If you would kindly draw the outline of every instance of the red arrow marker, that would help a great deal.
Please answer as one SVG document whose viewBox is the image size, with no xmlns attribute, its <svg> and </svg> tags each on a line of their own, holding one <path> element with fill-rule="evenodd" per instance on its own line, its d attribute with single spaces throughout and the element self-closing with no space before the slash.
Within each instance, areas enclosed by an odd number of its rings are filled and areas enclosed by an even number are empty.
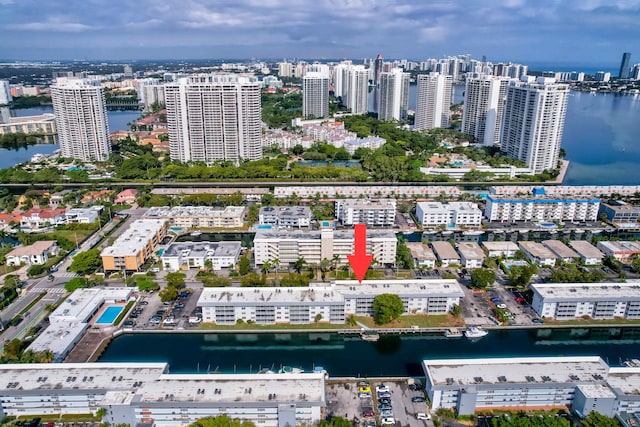
<svg viewBox="0 0 640 427">
<path fill-rule="evenodd" d="M 366 254 L 366 224 L 356 224 L 354 230 L 354 254 L 346 256 L 356 276 L 357 280 L 361 283 L 373 259 L 373 255 Z"/>
</svg>

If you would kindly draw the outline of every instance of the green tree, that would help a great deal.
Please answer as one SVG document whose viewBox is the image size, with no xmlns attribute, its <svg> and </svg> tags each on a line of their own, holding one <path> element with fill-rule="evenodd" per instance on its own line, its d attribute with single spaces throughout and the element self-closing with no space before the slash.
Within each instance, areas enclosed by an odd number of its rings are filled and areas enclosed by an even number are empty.
<svg viewBox="0 0 640 427">
<path fill-rule="evenodd" d="M 457 317 L 458 315 L 459 317 L 462 312 L 462 309 L 460 305 L 456 304 L 454 304 L 450 310 L 451 314 Z"/>
<path fill-rule="evenodd" d="M 66 283 L 64 287 L 67 292 L 72 292 L 76 290 L 77 289 L 85 288 L 89 287 L 89 283 L 87 279 L 81 277 L 77 277 L 70 280 Z"/>
<path fill-rule="evenodd" d="M 221 277 L 214 274 L 209 274 L 200 278 L 200 279 L 205 287 L 228 287 L 232 284 L 230 278 Z"/>
<path fill-rule="evenodd" d="M 374 298 L 372 306 L 374 314 L 374 321 L 378 324 L 385 324 L 399 317 L 405 311 L 403 303 L 399 296 L 394 294 L 380 294 Z"/>
<path fill-rule="evenodd" d="M 347 419 L 338 416 L 334 416 L 329 420 L 322 420 L 318 423 L 318 427 L 352 427 L 352 426 L 351 422 Z"/>
<path fill-rule="evenodd" d="M 139 291 L 155 291 L 159 289 L 160 288 L 158 284 L 154 281 L 150 279 L 146 278 L 138 278 L 140 279 L 136 279 L 136 284 Z"/>
<path fill-rule="evenodd" d="M 175 287 L 177 289 L 184 287 L 186 275 L 184 273 L 178 272 L 171 272 L 166 275 L 167 286 Z"/>
<path fill-rule="evenodd" d="M 525 266 L 512 266 L 509 270 L 508 275 L 509 279 L 514 286 L 522 288 L 528 285 L 533 275 L 537 271 L 537 267 L 532 265 Z"/>
<path fill-rule="evenodd" d="M 239 274 L 243 276 L 250 272 L 251 267 L 251 262 L 248 253 L 241 257 L 238 264 L 239 270 Z"/>
<path fill-rule="evenodd" d="M 167 285 L 168 286 L 161 290 L 159 293 L 160 298 L 162 302 L 167 302 L 175 300 L 178 297 L 179 293 L 178 289 L 176 287 Z"/>
<path fill-rule="evenodd" d="M 70 271 L 76 272 L 80 274 L 92 274 L 102 265 L 102 261 L 99 249 L 91 249 L 84 252 L 81 252 L 74 257 L 72 262 L 68 269 Z"/>
<path fill-rule="evenodd" d="M 299 274 L 301 273 L 303 267 L 307 264 L 306 260 L 302 257 L 300 257 L 295 261 L 294 266 L 295 271 Z"/>
<path fill-rule="evenodd" d="M 247 421 L 242 421 L 238 419 L 233 419 L 226 415 L 218 415 L 220 416 L 202 418 L 191 424 L 190 427 L 255 427 L 255 424 Z"/>
<path fill-rule="evenodd" d="M 290 273 L 290 274 L 283 276 L 281 280 L 280 287 L 304 287 L 309 285 L 309 276 L 296 273 Z"/>
<path fill-rule="evenodd" d="M 471 287 L 479 289 L 486 289 L 489 285 L 493 284 L 496 279 L 496 275 L 494 271 L 490 269 L 482 268 L 475 268 L 471 273 Z"/>
<path fill-rule="evenodd" d="M 591 411 L 588 416 L 581 421 L 583 427 L 620 427 L 621 425 L 617 419 L 608 417 L 597 412 Z"/>
<path fill-rule="evenodd" d="M 241 286 L 246 287 L 261 287 L 266 286 L 266 278 L 264 275 L 260 275 L 256 273 L 250 273 L 241 278 Z"/>
</svg>

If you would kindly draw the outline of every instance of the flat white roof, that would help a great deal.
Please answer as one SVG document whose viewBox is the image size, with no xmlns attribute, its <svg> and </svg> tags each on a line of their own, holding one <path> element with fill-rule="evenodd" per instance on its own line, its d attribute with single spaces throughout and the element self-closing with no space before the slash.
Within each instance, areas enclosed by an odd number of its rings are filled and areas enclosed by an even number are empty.
<svg viewBox="0 0 640 427">
<path fill-rule="evenodd" d="M 116 240 L 113 244 L 102 251 L 101 256 L 134 256 L 139 253 L 142 248 L 147 245 L 150 239 L 164 227 L 164 220 L 158 219 L 142 219 L 134 221 Z"/>
<path fill-rule="evenodd" d="M 640 367 L 610 367 L 608 382 L 611 387 L 629 395 L 640 395 Z"/>
<path fill-rule="evenodd" d="M 546 240 L 541 242 L 546 246 L 556 255 L 561 258 L 578 258 L 579 256 L 577 253 L 562 242 L 558 240 Z"/>
<path fill-rule="evenodd" d="M 341 205 L 347 209 L 395 209 L 396 205 L 396 199 L 338 199 L 336 201 L 336 205 Z"/>
<path fill-rule="evenodd" d="M 142 402 L 160 402 L 169 400 L 175 402 L 214 402 L 219 403 L 258 402 L 287 403 L 304 401 L 313 402 L 324 402 L 325 398 L 323 372 L 291 374 L 165 374 L 160 376 L 157 381 L 144 383 L 138 391 Z"/>
<path fill-rule="evenodd" d="M 426 244 L 418 242 L 408 242 L 404 245 L 410 250 L 412 257 L 420 261 L 425 260 L 435 260 L 437 259 L 435 255 L 431 249 Z"/>
<path fill-rule="evenodd" d="M 224 208 L 220 208 L 205 206 L 195 206 L 183 207 L 185 206 L 171 207 L 166 206 L 164 207 L 154 207 L 149 209 L 143 216 L 147 218 L 160 218 L 183 217 L 241 217 L 244 211 L 244 207 L 240 206 L 228 206 Z"/>
<path fill-rule="evenodd" d="M 454 248 L 449 242 L 443 241 L 435 241 L 431 242 L 433 249 L 437 255 L 439 259 L 444 260 L 451 260 L 449 259 L 459 260 L 460 257 Z"/>
<path fill-rule="evenodd" d="M 522 250 L 527 252 L 533 256 L 542 259 L 557 259 L 557 256 L 549 249 L 540 243 L 535 242 L 531 241 L 522 241 L 518 243 Z"/>
<path fill-rule="evenodd" d="M 576 387 L 587 397 L 592 398 L 615 398 L 615 394 L 607 385 L 603 384 L 580 384 Z"/>
<path fill-rule="evenodd" d="M 632 241 L 601 241 L 597 243 L 598 247 L 603 247 L 610 250 L 615 253 L 635 253 L 640 252 L 640 242 Z"/>
<path fill-rule="evenodd" d="M 77 337 L 83 334 L 88 327 L 88 323 L 80 322 L 54 321 L 46 329 L 39 334 L 36 338 L 28 347 L 28 349 L 37 352 L 48 350 L 54 354 L 56 359 L 63 357 L 71 350 L 76 341 Z"/>
<path fill-rule="evenodd" d="M 517 251 L 519 248 L 517 244 L 511 241 L 504 241 L 500 242 L 496 241 L 488 242 L 490 241 L 482 241 L 482 245 L 490 251 Z"/>
<path fill-rule="evenodd" d="M 122 287 L 114 288 L 109 287 L 105 288 L 99 288 L 95 288 L 77 289 L 58 306 L 49 316 L 52 323 L 55 321 L 80 322 L 87 322 L 96 309 L 106 301 L 127 301 L 131 294 L 135 288 L 126 288 Z"/>
<path fill-rule="evenodd" d="M 604 254 L 598 249 L 590 243 L 586 241 L 582 240 L 573 240 L 568 243 L 580 256 L 587 258 L 603 258 Z"/>
<path fill-rule="evenodd" d="M 460 242 L 457 244 L 457 248 L 460 254 L 467 260 L 472 259 L 477 259 L 482 260 L 485 258 L 485 254 L 479 245 L 475 242 Z"/>
<path fill-rule="evenodd" d="M 606 380 L 609 368 L 602 358 L 595 356 L 577 357 L 482 358 L 476 359 L 455 359 L 423 360 L 423 367 L 426 373 L 436 385 L 463 386 L 471 384 L 536 383 L 546 383 L 550 382 L 567 383 L 592 382 Z"/>
<path fill-rule="evenodd" d="M 126 363 L 81 363 L 19 364 L 10 364 L 0 365 L 0 376 L 2 380 L 0 384 L 0 390 L 9 391 L 14 389 L 31 390 L 72 389 L 76 388 L 85 389 L 132 389 L 135 383 L 142 382 L 142 384 L 156 380 L 167 368 L 167 363 L 138 363 L 128 362 Z M 18 382 L 18 386 L 8 387 L 8 384 Z"/>
<path fill-rule="evenodd" d="M 458 297 L 463 297 L 464 293 L 461 287 L 457 281 L 453 279 L 436 279 L 432 280 L 410 279 L 405 279 L 401 280 L 364 280 L 361 285 L 357 280 L 341 280 L 335 281 L 335 289 L 346 297 L 369 296 L 374 296 L 383 293 L 390 293 L 399 295 L 401 297 L 407 296 L 424 297 L 435 295 Z"/>
<path fill-rule="evenodd" d="M 546 300 L 551 301 L 579 300 L 584 301 L 594 300 L 601 301 L 640 299 L 640 282 L 632 282 L 620 283 L 610 282 L 608 283 L 559 283 L 537 284 L 531 284 L 531 289 Z"/>
</svg>

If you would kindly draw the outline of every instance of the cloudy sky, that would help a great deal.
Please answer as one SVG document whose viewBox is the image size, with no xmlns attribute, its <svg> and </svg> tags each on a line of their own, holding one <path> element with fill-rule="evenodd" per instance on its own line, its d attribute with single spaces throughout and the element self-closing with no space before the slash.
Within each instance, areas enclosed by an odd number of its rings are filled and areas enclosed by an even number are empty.
<svg viewBox="0 0 640 427">
<path fill-rule="evenodd" d="M 486 55 L 491 61 L 508 60 L 526 62 L 607 65 L 618 66 L 623 51 L 633 52 L 632 62 L 640 62 L 640 0 L 277 0 L 0 0 L 0 59 L 126 59 L 267 58 L 363 58 L 382 53 L 385 58 L 403 58 L 418 59 L 468 53 L 477 58 Z"/>
</svg>

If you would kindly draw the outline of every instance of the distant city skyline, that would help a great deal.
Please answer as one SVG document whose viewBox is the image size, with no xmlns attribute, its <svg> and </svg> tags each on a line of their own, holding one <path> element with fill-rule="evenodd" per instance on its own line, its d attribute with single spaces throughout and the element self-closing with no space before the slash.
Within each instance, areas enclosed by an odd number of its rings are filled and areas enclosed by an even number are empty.
<svg viewBox="0 0 640 427">
<path fill-rule="evenodd" d="M 501 61 L 580 64 L 617 68 L 622 52 L 640 53 L 640 0 L 534 1 L 530 0 L 444 1 L 435 2 L 386 0 L 301 0 L 294 3 L 284 0 L 239 0 L 232 2 L 205 0 L 142 0 L 137 2 L 96 0 L 89 2 L 52 0 L 45 2 L 30 0 L 0 0 L 0 58 L 4 60 L 98 60 L 241 58 L 374 58 L 380 52 L 386 58 L 404 58 L 417 59 L 470 53 L 475 59 L 484 56 L 491 61 Z"/>
</svg>

